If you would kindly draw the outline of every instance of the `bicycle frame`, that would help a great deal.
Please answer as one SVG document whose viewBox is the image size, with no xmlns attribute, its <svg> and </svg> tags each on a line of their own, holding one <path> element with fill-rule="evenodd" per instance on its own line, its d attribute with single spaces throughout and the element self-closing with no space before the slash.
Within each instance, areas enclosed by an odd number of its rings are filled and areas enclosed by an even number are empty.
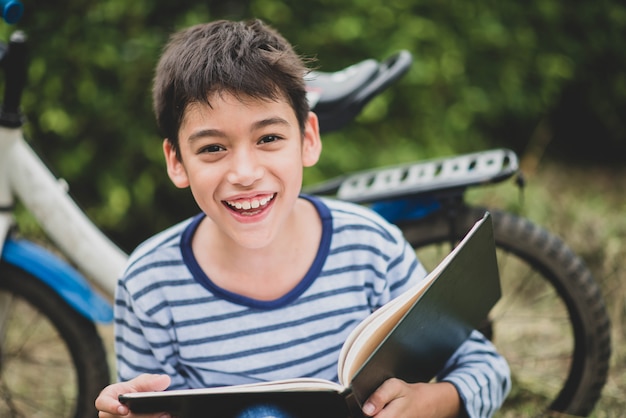
<svg viewBox="0 0 626 418">
<path fill-rule="evenodd" d="M 4 208 L 0 222 L 0 231 L 5 238 L 12 224 L 13 196 L 17 197 L 34 216 L 46 233 L 65 255 L 69 259 L 111 298 L 114 294 L 116 281 L 127 259 L 127 255 L 114 244 L 91 222 L 70 197 L 65 183 L 54 176 L 24 140 L 20 128 L 1 128 L 0 133 L 0 146 L 2 169 L 0 177 L 0 206 Z M 440 199 L 414 196 L 432 190 L 454 190 L 474 184 L 495 181 L 508 177 L 518 169 L 514 154 L 505 150 L 493 150 L 444 160 L 436 160 L 351 174 L 344 178 L 328 182 L 342 200 L 373 203 L 371 207 L 392 222 L 409 219 L 418 219 L 442 208 Z M 87 284 L 87 280 L 70 266 L 46 250 L 34 244 L 9 238 L 2 254 L 3 259 L 28 271 L 52 287 L 69 303 L 85 316 L 99 322 L 111 321 L 111 314 L 97 293 Z M 321 184 L 314 193 L 323 193 L 325 186 Z"/>
<path fill-rule="evenodd" d="M 80 313 L 95 322 L 108 322 L 112 320 L 111 306 L 89 285 L 88 280 L 66 262 L 40 246 L 24 240 L 15 240 L 8 234 L 13 223 L 12 212 L 15 195 L 35 218 L 55 245 L 110 298 L 114 295 L 116 282 L 127 260 L 127 255 L 106 237 L 86 216 L 69 195 L 66 184 L 54 176 L 25 141 L 19 128 L 0 128 L 0 162 L 3 169 L 0 173 L 0 205 L 3 209 L 0 219 L 0 232 L 5 239 L 2 259 L 29 272 L 50 286 Z M 493 150 L 442 160 L 435 160 L 357 173 L 320 185 L 314 193 L 320 194 L 329 183 L 339 199 L 371 204 L 372 208 L 391 222 L 409 219 L 419 219 L 442 208 L 441 198 L 422 197 L 429 190 L 455 190 L 475 184 L 496 181 L 511 176 L 517 169 L 517 161 L 514 154 L 506 150 Z"/>
<path fill-rule="evenodd" d="M 3 238 L 2 259 L 27 271 L 47 284 L 80 313 L 96 322 L 111 322 L 112 310 L 108 300 L 113 296 L 116 282 L 128 256 L 106 237 L 85 215 L 71 198 L 63 181 L 56 178 L 48 169 L 25 141 L 20 128 L 0 128 L 0 206 L 2 210 L 0 221 L 0 232 Z M 105 293 L 106 298 L 89 285 L 88 280 L 68 263 L 44 248 L 26 240 L 15 240 L 9 233 L 14 221 L 12 215 L 16 196 L 34 217 L 47 235 L 71 262 Z"/>
</svg>

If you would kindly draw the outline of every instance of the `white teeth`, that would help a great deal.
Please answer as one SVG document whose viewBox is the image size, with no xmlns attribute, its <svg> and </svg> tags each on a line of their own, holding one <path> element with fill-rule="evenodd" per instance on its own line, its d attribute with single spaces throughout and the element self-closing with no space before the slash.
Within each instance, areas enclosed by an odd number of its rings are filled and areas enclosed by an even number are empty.
<svg viewBox="0 0 626 418">
<path fill-rule="evenodd" d="M 243 210 L 256 209 L 267 204 L 267 203 L 273 199 L 273 195 L 269 197 L 265 197 L 261 199 L 252 199 L 254 200 L 240 202 L 240 201 L 235 202 L 229 201 L 225 202 L 230 206 L 239 210 Z"/>
</svg>

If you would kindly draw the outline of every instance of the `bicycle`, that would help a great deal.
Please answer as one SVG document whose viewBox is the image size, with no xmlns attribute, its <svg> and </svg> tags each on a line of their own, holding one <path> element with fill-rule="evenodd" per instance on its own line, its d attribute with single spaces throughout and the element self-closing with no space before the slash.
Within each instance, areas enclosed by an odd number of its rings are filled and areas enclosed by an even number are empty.
<svg viewBox="0 0 626 418">
<path fill-rule="evenodd" d="M 107 296 L 113 295 L 116 278 L 125 264 L 126 255 L 103 235 L 86 217 L 71 199 L 63 182 L 55 178 L 24 140 L 21 128 L 24 121 L 19 111 L 20 97 L 26 81 L 26 36 L 20 32 L 15 32 L 7 45 L 0 45 L 0 61 L 5 77 L 4 99 L 0 114 L 0 229 L 2 256 L 0 263 L 0 417 L 96 417 L 94 400 L 102 388 L 111 382 L 106 350 L 97 327 L 100 323 L 111 323 L 113 315 L 110 302 L 93 287 L 82 274 L 87 275 L 104 290 Z M 18 199 L 39 223 L 64 256 L 20 237 L 13 220 Z M 79 273 L 66 259 L 71 260 L 83 274 Z"/>
<path fill-rule="evenodd" d="M 25 84 L 26 65 L 25 36 L 16 31 L 8 44 L 0 46 L 0 61 L 5 77 L 4 101 L 0 113 L 0 234 L 3 238 L 0 284 L 0 416 L 82 417 L 95 415 L 93 400 L 110 379 L 105 349 L 96 325 L 112 321 L 112 310 L 109 301 L 127 256 L 90 221 L 72 200 L 63 181 L 57 180 L 27 144 L 22 132 L 23 119 L 19 111 L 20 97 Z M 526 369 L 545 373 L 566 369 L 542 403 L 547 409 L 585 415 L 592 410 L 606 379 L 610 349 L 609 322 L 598 287 L 585 265 L 563 242 L 538 226 L 509 213 L 492 209 L 504 294 L 503 302 L 492 313 L 483 331 L 494 338 L 497 346 L 510 361 L 514 376 Z M 425 265 L 432 268 L 484 210 L 465 205 L 464 193 L 468 187 L 509 179 L 518 169 L 516 155 L 509 150 L 492 150 L 481 153 L 350 174 L 308 189 L 308 193 L 335 195 L 339 198 L 369 205 L 402 229 Z M 411 63 L 411 55 L 404 51 L 385 61 L 367 60 L 336 73 L 314 73 L 315 79 L 307 79 L 312 106 L 319 116 L 323 133 L 340 128 L 355 117 L 365 104 L 403 74 Z M 558 343 L 567 337 L 573 346 L 563 350 L 565 361 L 550 359 L 551 367 L 516 366 L 515 357 L 546 356 L 543 346 L 521 354 L 519 344 L 501 345 L 498 338 L 512 327 L 503 325 L 509 294 L 520 295 L 522 290 L 511 291 L 510 284 L 528 284 L 529 278 L 510 275 L 504 257 L 505 253 L 511 253 L 519 264 L 537 272 L 533 277 L 536 286 L 523 292 L 529 297 L 538 292 L 536 287 L 549 289 L 548 307 L 561 306 L 565 317 L 565 331 L 544 317 Z M 54 252 L 20 237 L 13 219 L 17 200 L 32 214 L 55 245 Z M 521 379 L 514 390 L 523 392 L 546 392 L 543 387 L 535 391 Z M 525 335 L 535 333 L 536 326 L 524 328 Z M 531 300 L 525 298 L 521 307 L 528 311 Z"/>
</svg>

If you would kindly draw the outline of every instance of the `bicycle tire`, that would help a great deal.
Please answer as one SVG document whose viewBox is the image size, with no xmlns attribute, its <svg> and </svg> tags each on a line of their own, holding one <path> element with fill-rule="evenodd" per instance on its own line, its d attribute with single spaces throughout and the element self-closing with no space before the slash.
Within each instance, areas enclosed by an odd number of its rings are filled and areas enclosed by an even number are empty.
<svg viewBox="0 0 626 418">
<path fill-rule="evenodd" d="M 503 294 L 502 298 L 490 313 L 487 334 L 493 329 L 494 335 L 490 337 L 509 363 L 514 387 L 500 412 L 501 416 L 521 416 L 522 411 L 534 417 L 551 411 L 580 416 L 589 416 L 600 396 L 607 379 L 611 351 L 610 322 L 600 289 L 583 261 L 559 238 L 527 220 L 503 211 L 490 210 L 493 220 L 495 241 Z M 451 249 L 451 229 L 457 242 L 485 212 L 485 208 L 461 207 L 455 214 L 453 227 L 449 218 L 442 213 L 437 213 L 421 220 L 399 224 L 407 239 L 427 268 L 432 268 Z"/>
<path fill-rule="evenodd" d="M 0 295 L 8 299 L 6 320 L 2 323 L 3 329 L 0 351 L 0 416 L 14 418 L 21 417 L 68 417 L 81 418 L 98 416 L 93 402 L 99 393 L 111 380 L 104 346 L 95 324 L 74 310 L 50 287 L 26 272 L 12 265 L 2 262 L 0 266 Z"/>
</svg>

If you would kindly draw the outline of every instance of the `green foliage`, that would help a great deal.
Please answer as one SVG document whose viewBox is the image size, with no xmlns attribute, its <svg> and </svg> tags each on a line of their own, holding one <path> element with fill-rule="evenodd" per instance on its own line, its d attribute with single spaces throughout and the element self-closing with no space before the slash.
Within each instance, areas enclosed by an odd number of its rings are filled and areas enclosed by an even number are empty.
<svg viewBox="0 0 626 418">
<path fill-rule="evenodd" d="M 29 83 L 22 106 L 29 120 L 26 130 L 35 147 L 58 175 L 65 177 L 78 201 L 104 230 L 128 251 L 147 236 L 197 211 L 188 191 L 176 190 L 167 179 L 161 153 L 161 141 L 155 129 L 150 102 L 151 77 L 160 51 L 171 31 L 199 22 L 220 18 L 239 19 L 258 17 L 270 23 L 289 38 L 303 56 L 316 57 L 320 71 L 334 71 L 368 58 L 382 59 L 403 48 L 414 54 L 414 66 L 406 76 L 367 107 L 354 124 L 324 137 L 323 160 L 305 174 L 309 183 L 346 171 L 428 157 L 478 150 L 493 145 L 511 147 L 522 153 L 535 143 L 534 129 L 541 123 L 548 128 L 547 152 L 590 158 L 597 149 L 599 158 L 608 160 L 626 150 L 626 125 L 621 116 L 626 109 L 626 7 L 617 0 L 559 2 L 555 0 L 507 1 L 345 0 L 250 0 L 222 1 L 104 0 L 89 2 L 75 0 L 36 2 L 24 0 L 26 13 L 19 25 L 0 27 L 4 35 L 17 28 L 27 31 L 30 41 Z"/>
</svg>

